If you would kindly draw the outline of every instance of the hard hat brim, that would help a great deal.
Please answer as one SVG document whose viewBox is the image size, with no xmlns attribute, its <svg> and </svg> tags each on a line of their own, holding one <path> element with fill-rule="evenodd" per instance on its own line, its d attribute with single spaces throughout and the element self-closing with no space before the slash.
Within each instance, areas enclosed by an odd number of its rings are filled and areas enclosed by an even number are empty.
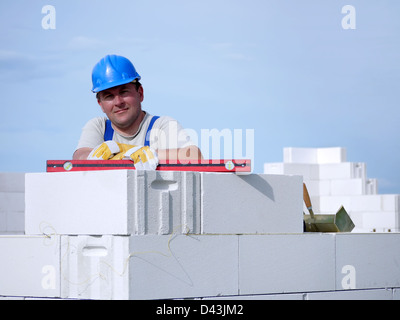
<svg viewBox="0 0 400 320">
<path fill-rule="evenodd" d="M 107 83 L 105 83 L 102 85 L 92 89 L 93 94 L 94 93 L 97 93 L 105 90 L 108 89 L 115 87 L 132 82 L 135 80 L 139 81 L 142 78 L 139 76 L 130 78 L 124 79 L 122 79 L 118 81 L 114 81 Z"/>
</svg>

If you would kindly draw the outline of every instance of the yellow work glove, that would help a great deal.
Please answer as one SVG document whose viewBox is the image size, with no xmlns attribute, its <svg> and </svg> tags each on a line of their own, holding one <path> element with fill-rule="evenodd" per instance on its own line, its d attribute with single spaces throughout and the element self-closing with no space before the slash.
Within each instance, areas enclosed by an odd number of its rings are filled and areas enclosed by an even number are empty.
<svg viewBox="0 0 400 320">
<path fill-rule="evenodd" d="M 110 160 L 120 160 L 127 159 L 127 157 L 125 157 L 125 153 L 130 149 L 136 147 L 135 145 L 121 144 L 119 144 L 120 150 L 120 152 L 111 157 Z"/>
<path fill-rule="evenodd" d="M 132 145 L 122 144 L 109 140 L 111 141 L 106 141 L 94 148 L 87 158 L 89 160 L 108 160 L 112 159 L 115 155 L 120 153 L 124 154 L 128 149 L 135 147 Z"/>
<path fill-rule="evenodd" d="M 156 151 L 151 148 L 147 146 L 135 146 L 124 153 L 124 158 L 131 159 L 134 163 L 136 169 L 141 170 L 156 170 L 158 163 L 158 157 Z"/>
</svg>

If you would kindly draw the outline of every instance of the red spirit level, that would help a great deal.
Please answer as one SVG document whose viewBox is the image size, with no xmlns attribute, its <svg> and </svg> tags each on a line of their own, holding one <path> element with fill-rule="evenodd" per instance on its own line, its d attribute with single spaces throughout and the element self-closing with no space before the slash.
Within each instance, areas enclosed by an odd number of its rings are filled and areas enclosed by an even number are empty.
<svg viewBox="0 0 400 320">
<path fill-rule="evenodd" d="M 156 170 L 161 171 L 191 171 L 214 172 L 251 172 L 251 161 L 247 158 L 242 160 L 202 160 L 194 162 L 165 161 L 160 161 Z M 47 172 L 84 171 L 102 170 L 135 169 L 133 162 L 129 160 L 47 160 Z"/>
</svg>

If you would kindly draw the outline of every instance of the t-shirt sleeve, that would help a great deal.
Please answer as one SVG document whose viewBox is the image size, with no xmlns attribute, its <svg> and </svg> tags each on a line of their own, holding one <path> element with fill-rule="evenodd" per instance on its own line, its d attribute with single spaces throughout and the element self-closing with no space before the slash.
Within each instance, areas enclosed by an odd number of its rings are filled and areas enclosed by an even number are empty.
<svg viewBox="0 0 400 320">
<path fill-rule="evenodd" d="M 82 129 L 82 131 L 76 150 L 82 148 L 93 148 L 104 142 L 105 119 L 100 117 L 89 120 Z"/>
</svg>

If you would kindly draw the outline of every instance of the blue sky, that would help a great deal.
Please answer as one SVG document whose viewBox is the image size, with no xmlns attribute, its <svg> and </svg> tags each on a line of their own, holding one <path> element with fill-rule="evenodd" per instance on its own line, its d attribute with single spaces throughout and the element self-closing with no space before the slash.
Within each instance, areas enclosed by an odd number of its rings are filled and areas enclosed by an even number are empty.
<svg viewBox="0 0 400 320">
<path fill-rule="evenodd" d="M 79 138 L 82 127 L 91 117 L 103 115 L 91 91 L 91 71 L 95 63 L 106 54 L 115 53 L 130 58 L 141 75 L 145 93 L 143 108 L 153 114 L 173 116 L 184 125 L 200 133 L 201 129 L 253 129 L 255 137 L 254 172 L 262 174 L 264 162 L 282 162 L 284 147 L 346 147 L 348 162 L 366 162 L 368 178 L 378 178 L 379 193 L 400 193 L 399 91 L 400 75 L 400 2 L 394 0 L 328 1 L 209 0 L 195 1 L 183 0 L 115 1 L 93 0 L 49 1 L 5 0 L 0 3 L 0 84 L 2 101 L 0 171 L 44 172 L 46 159 L 70 159 Z M 356 9 L 356 29 L 343 30 L 341 22 L 344 16 L 340 10 L 349 3 Z M 56 29 L 42 29 L 42 8 L 51 4 L 56 10 Z"/>
</svg>

